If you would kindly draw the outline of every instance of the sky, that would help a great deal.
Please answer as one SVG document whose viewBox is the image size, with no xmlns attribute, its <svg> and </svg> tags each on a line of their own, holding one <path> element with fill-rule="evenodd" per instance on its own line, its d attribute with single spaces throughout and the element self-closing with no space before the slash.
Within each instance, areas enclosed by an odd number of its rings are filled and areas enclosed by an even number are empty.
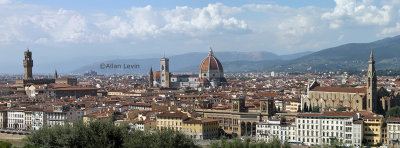
<svg viewBox="0 0 400 148">
<path fill-rule="evenodd" d="M 23 52 L 28 48 L 32 51 L 37 72 L 50 72 L 46 68 L 50 67 L 62 72 L 67 72 L 92 62 L 120 58 L 142 58 L 166 55 L 168 56 L 191 52 L 207 52 L 211 45 L 215 51 L 236 51 L 240 52 L 259 51 L 267 51 L 279 54 L 288 54 L 309 51 L 316 51 L 348 43 L 360 43 L 369 42 L 400 34 L 400 0 L 224 0 L 220 1 L 210 0 L 137 0 L 67 0 L 0 0 L 0 69 L 0 73 L 23 73 L 22 64 Z"/>
</svg>

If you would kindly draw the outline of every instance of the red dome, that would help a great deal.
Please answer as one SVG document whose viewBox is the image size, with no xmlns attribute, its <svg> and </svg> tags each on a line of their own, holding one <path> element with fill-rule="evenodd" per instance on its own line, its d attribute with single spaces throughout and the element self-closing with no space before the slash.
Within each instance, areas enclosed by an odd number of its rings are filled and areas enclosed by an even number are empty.
<svg viewBox="0 0 400 148">
<path fill-rule="evenodd" d="M 215 70 L 219 70 L 219 71 L 223 72 L 223 68 L 222 65 L 218 59 L 213 56 L 213 53 L 211 49 L 210 52 L 208 56 L 201 62 L 199 69 L 201 71 Z"/>
</svg>

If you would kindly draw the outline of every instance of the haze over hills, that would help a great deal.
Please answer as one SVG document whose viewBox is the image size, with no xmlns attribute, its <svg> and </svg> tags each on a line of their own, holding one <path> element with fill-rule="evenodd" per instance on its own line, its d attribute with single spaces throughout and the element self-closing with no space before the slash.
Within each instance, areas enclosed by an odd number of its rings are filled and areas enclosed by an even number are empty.
<svg viewBox="0 0 400 148">
<path fill-rule="evenodd" d="M 269 52 L 215 52 L 215 56 L 220 60 L 224 67 L 224 73 L 247 72 L 283 71 L 288 72 L 309 72 L 332 71 L 359 71 L 367 68 L 371 49 L 373 49 L 377 69 L 391 69 L 400 70 L 400 36 L 396 36 L 394 37 L 388 38 L 368 43 L 351 43 L 318 51 L 319 52 L 304 52 L 287 55 L 279 55 Z M 103 61 L 84 66 L 74 71 L 73 73 L 83 73 L 90 70 L 95 70 L 101 74 L 122 73 L 147 73 L 152 65 L 154 71 L 159 69 L 159 58 L 146 58 L 144 59 L 124 59 Z M 197 73 L 199 64 L 207 55 L 207 53 L 203 53 L 193 52 L 169 57 L 170 61 L 170 71 L 178 73 Z M 140 68 L 134 69 L 101 69 L 99 65 L 102 63 L 125 64 L 136 64 L 140 65 Z"/>
<path fill-rule="evenodd" d="M 370 56 L 371 48 L 374 52 L 374 58 L 376 62 L 376 69 L 391 69 L 400 70 L 400 36 L 396 36 L 394 37 L 388 38 L 368 43 L 352 43 L 330 48 L 313 53 L 302 57 L 279 64 L 268 70 L 283 71 L 311 72 L 318 71 L 358 71 L 362 69 L 367 69 L 368 65 L 368 61 Z"/>
<path fill-rule="evenodd" d="M 313 52 L 304 52 L 292 54 L 284 55 L 278 55 L 270 52 L 261 51 L 257 52 L 214 52 L 216 57 L 221 61 L 224 66 L 224 72 L 242 72 L 242 70 L 246 71 L 246 67 L 251 66 L 254 68 L 247 68 L 252 69 L 262 66 L 265 68 L 269 68 L 285 60 L 289 60 L 294 59 L 311 53 Z M 153 67 L 153 70 L 159 70 L 159 58 L 145 58 L 143 59 L 121 59 L 102 61 L 97 62 L 81 67 L 78 69 L 73 71 L 72 73 L 81 74 L 91 70 L 97 71 L 100 74 L 125 73 L 137 73 L 141 74 L 148 73 L 150 67 Z M 200 64 L 202 60 L 206 57 L 208 53 L 191 52 L 193 53 L 188 53 L 169 57 L 170 61 L 170 72 L 189 73 L 197 73 Z M 102 69 L 99 65 L 105 63 L 103 64 L 108 64 L 121 65 L 126 64 L 139 65 L 140 68 L 127 69 L 121 68 L 106 68 Z M 271 61 L 271 64 L 265 64 L 264 60 L 265 61 Z"/>
</svg>

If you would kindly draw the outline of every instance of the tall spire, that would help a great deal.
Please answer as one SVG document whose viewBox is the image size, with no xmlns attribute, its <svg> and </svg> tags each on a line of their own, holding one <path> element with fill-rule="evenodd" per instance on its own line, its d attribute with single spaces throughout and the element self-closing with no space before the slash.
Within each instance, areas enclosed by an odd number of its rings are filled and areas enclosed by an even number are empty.
<svg viewBox="0 0 400 148">
<path fill-rule="evenodd" d="M 211 45 L 210 48 L 208 56 L 213 56 L 213 53 Z"/>
<path fill-rule="evenodd" d="M 153 74 L 152 70 L 152 66 L 151 65 L 150 72 L 148 73 Z"/>
<path fill-rule="evenodd" d="M 374 64 L 375 62 L 373 53 L 373 49 L 371 48 L 370 58 L 369 62 L 370 64 Z"/>
<path fill-rule="evenodd" d="M 54 79 L 57 79 L 58 78 L 58 74 L 56 69 L 55 68 Z"/>
<path fill-rule="evenodd" d="M 375 62 L 373 56 L 373 51 L 371 48 L 371 51 L 369 63 L 367 77 L 367 102 L 366 107 L 367 111 L 375 112 L 375 114 L 378 110 L 377 105 L 378 101 L 377 92 L 377 79 L 375 67 Z"/>
<path fill-rule="evenodd" d="M 371 54 L 370 58 L 373 59 L 374 59 L 374 52 L 372 48 L 371 49 Z"/>
</svg>

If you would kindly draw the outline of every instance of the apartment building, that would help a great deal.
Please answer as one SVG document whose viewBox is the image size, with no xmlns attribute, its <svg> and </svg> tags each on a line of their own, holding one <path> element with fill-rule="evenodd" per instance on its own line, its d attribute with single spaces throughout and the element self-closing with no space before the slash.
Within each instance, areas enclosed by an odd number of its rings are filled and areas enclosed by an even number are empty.
<svg viewBox="0 0 400 148">
<path fill-rule="evenodd" d="M 273 140 L 274 139 L 278 139 L 281 141 L 286 141 L 295 140 L 295 136 L 296 128 L 294 121 L 295 120 L 288 120 L 284 118 L 282 119 L 275 118 L 258 123 L 256 127 L 256 139 L 259 141 L 264 141 L 269 142 Z"/>
<path fill-rule="evenodd" d="M 204 119 L 199 119 L 189 118 L 183 121 L 183 125 L 182 132 L 186 135 L 193 139 L 201 140 L 206 139 L 210 139 L 217 138 L 218 136 L 218 129 L 219 127 L 218 120 L 208 118 Z"/>
<path fill-rule="evenodd" d="M 393 148 L 395 148 L 400 147 L 400 118 L 389 117 L 386 122 L 387 122 L 387 137 L 388 147 Z"/>
<path fill-rule="evenodd" d="M 334 141 L 342 142 L 347 145 L 353 145 L 353 133 L 354 135 L 353 126 L 353 121 L 360 119 L 360 114 L 352 112 L 325 112 L 323 113 L 308 113 L 298 114 L 296 117 L 296 124 L 297 130 L 296 134 L 297 138 L 297 141 L 301 141 L 308 145 L 318 145 L 329 144 Z"/>
<path fill-rule="evenodd" d="M 365 143 L 374 144 L 378 144 L 383 142 L 382 139 L 383 134 L 382 129 L 382 128 L 384 125 L 383 117 L 382 115 L 372 114 L 368 114 L 363 117 L 364 121 L 364 133 L 363 140 Z"/>
<path fill-rule="evenodd" d="M 156 116 L 157 125 L 157 129 L 159 130 L 163 130 L 167 129 L 177 131 L 181 131 L 182 129 L 183 124 L 182 123 L 183 120 L 187 119 L 187 115 L 186 114 L 179 111 L 175 111 L 173 112 L 165 112 L 161 113 Z"/>
</svg>

